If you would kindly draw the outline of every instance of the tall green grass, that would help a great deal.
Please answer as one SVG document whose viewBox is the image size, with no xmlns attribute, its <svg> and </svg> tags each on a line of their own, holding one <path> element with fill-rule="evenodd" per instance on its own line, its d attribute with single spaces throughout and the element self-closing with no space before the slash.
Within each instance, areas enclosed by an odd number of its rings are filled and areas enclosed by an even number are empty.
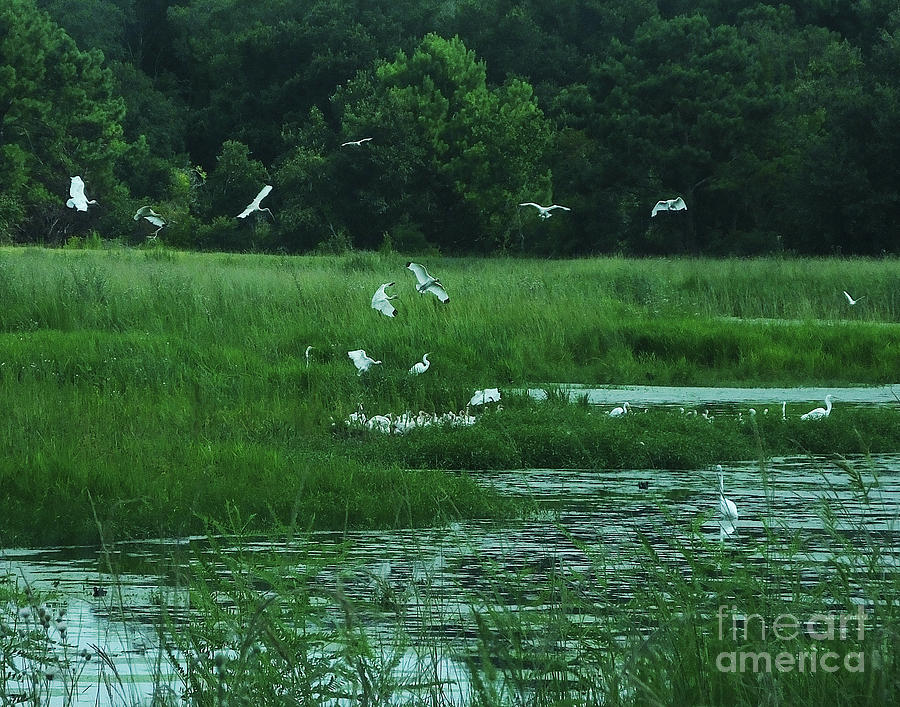
<svg viewBox="0 0 900 707">
<path fill-rule="evenodd" d="M 533 466 L 688 466 L 746 452 L 746 433 L 722 420 L 708 427 L 653 415 L 615 427 L 584 409 L 537 408 L 527 401 L 510 401 L 501 416 L 486 416 L 471 429 L 432 429 L 403 439 L 349 434 L 337 424 L 361 404 L 370 413 L 460 410 L 476 389 L 574 382 L 592 384 L 859 384 L 896 382 L 900 357 L 900 273 L 896 260 L 628 260 L 617 258 L 565 261 L 433 258 L 425 263 L 452 294 L 448 306 L 416 293 L 404 256 L 356 252 L 340 257 L 291 257 L 181 253 L 113 248 L 102 251 L 0 250 L 0 508 L 4 521 L 0 542 L 50 543 L 96 540 L 92 503 L 106 526 L 120 537 L 196 532 L 206 519 L 237 507 L 260 528 L 300 515 L 309 527 L 390 525 L 402 499 L 416 509 L 412 522 L 425 524 L 449 506 L 463 516 L 495 515 L 509 508 L 469 478 L 430 470 Z M 778 451 L 897 451 L 896 410 L 879 415 L 856 410 L 822 427 L 779 427 Z M 390 320 L 370 308 L 371 295 L 382 282 L 396 281 L 398 317 Z M 346 352 L 360 347 L 385 363 L 358 377 Z M 429 350 L 433 364 L 426 375 L 411 378 L 407 369 Z M 867 297 L 850 309 L 840 290 Z M 863 427 L 872 432 L 864 444 L 852 430 Z M 303 353 L 313 345 L 308 367 Z"/>
</svg>

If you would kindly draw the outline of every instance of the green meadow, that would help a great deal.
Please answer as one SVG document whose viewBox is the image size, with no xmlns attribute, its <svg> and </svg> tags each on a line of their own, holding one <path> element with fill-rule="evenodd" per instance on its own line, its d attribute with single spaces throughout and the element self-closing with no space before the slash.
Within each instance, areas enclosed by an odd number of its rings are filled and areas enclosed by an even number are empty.
<svg viewBox="0 0 900 707">
<path fill-rule="evenodd" d="M 97 250 L 0 249 L 0 507 L 2 544 L 95 542 L 101 529 L 107 540 L 201 532 L 212 522 L 236 515 L 254 532 L 292 522 L 302 528 L 391 527 L 524 512 L 475 483 L 478 469 L 530 467 L 698 467 L 724 460 L 807 452 L 844 453 L 900 451 L 900 413 L 897 408 L 847 408 L 820 424 L 801 424 L 796 405 L 785 424 L 776 415 L 744 426 L 722 415 L 711 422 L 657 410 L 617 421 L 582 404 L 565 404 L 552 394 L 559 383 L 734 386 L 831 386 L 893 383 L 900 379 L 900 265 L 896 259 L 596 259 L 566 260 L 421 258 L 451 294 L 449 305 L 417 292 L 403 255 L 360 252 L 339 256 L 293 257 L 186 253 L 114 246 Z M 479 412 L 479 422 L 468 428 L 433 427 L 397 437 L 346 428 L 341 422 L 361 405 L 368 414 L 461 411 L 476 388 L 499 387 L 504 391 L 503 410 Z M 397 318 L 390 319 L 369 308 L 378 285 L 395 281 Z M 359 347 L 384 363 L 359 377 L 346 352 Z M 511 392 L 527 386 L 549 389 L 551 401 L 541 404 Z M 431 351 L 432 369 L 414 378 L 407 369 Z M 850 308 L 841 290 L 864 299 Z"/>
</svg>

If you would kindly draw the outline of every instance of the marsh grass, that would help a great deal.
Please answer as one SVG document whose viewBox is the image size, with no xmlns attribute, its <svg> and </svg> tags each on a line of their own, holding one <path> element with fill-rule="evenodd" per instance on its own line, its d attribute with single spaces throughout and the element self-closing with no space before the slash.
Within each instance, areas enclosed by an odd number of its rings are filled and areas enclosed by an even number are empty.
<svg viewBox="0 0 900 707">
<path fill-rule="evenodd" d="M 533 466 L 690 466 L 744 453 L 748 434 L 722 420 L 707 428 L 653 414 L 616 426 L 585 408 L 536 408 L 527 400 L 509 400 L 502 414 L 484 414 L 472 428 L 427 430 L 406 439 L 353 436 L 334 426 L 362 405 L 368 413 L 461 410 L 475 389 L 575 382 L 591 384 L 858 384 L 895 382 L 900 351 L 900 271 L 895 260 L 629 260 L 617 258 L 567 261 L 431 258 L 427 265 L 452 292 L 449 306 L 416 293 L 403 256 L 367 253 L 312 257 L 200 254 L 112 247 L 104 250 L 0 249 L 0 513 L 4 518 L 2 542 L 92 542 L 97 537 L 86 494 L 96 499 L 105 526 L 116 538 L 190 533 L 235 506 L 261 530 L 297 515 L 310 527 L 390 526 L 401 498 L 413 509 L 414 523 L 426 523 L 448 508 L 466 517 L 494 515 L 510 508 L 465 476 L 432 471 Z M 865 427 L 870 451 L 897 450 L 897 412 L 853 410 L 817 427 L 789 425 L 769 432 L 775 451 L 866 451 L 852 429 Z M 378 284 L 396 280 L 398 318 L 386 319 L 368 306 Z M 362 347 L 385 363 L 358 377 L 345 352 Z M 425 351 L 433 351 L 431 370 L 415 378 L 406 373 Z M 849 309 L 841 289 L 867 298 Z M 304 350 L 313 345 L 308 368 Z"/>
</svg>

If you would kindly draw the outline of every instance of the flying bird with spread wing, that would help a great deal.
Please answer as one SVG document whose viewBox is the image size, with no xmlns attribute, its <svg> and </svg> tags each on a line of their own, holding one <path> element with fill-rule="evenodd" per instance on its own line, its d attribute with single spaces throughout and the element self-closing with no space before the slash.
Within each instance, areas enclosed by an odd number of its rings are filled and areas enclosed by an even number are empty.
<svg viewBox="0 0 900 707">
<path fill-rule="evenodd" d="M 359 147 L 364 143 L 368 141 L 372 141 L 374 139 L 371 137 L 367 137 L 358 140 L 352 141 L 348 141 L 341 144 L 341 147 L 351 146 L 355 146 Z"/>
<path fill-rule="evenodd" d="M 88 200 L 85 194 L 85 184 L 83 180 L 80 176 L 75 176 L 70 178 L 70 197 L 66 203 L 67 207 L 76 209 L 83 212 L 88 210 L 88 205 L 99 203 L 95 200 Z"/>
<path fill-rule="evenodd" d="M 262 200 L 272 191 L 273 187 L 272 185 L 265 185 L 260 191 L 254 199 L 237 217 L 242 219 L 246 217 L 254 211 L 267 211 L 274 220 L 274 216 L 269 208 L 264 208 L 260 206 Z"/>
<path fill-rule="evenodd" d="M 370 369 L 373 365 L 382 364 L 382 360 L 375 360 L 368 356 L 363 348 L 358 350 L 350 351 L 349 350 L 348 355 L 351 359 L 358 370 L 358 376 Z"/>
<path fill-rule="evenodd" d="M 386 295 L 385 288 L 395 286 L 394 282 L 382 284 L 375 293 L 372 298 L 371 307 L 376 310 L 391 318 L 395 317 L 397 311 L 393 306 L 389 300 L 397 299 L 398 295 Z"/>
<path fill-rule="evenodd" d="M 552 211 L 556 209 L 561 209 L 565 211 L 571 211 L 571 209 L 561 205 L 553 204 L 546 207 L 533 202 L 526 202 L 524 203 L 520 203 L 519 206 L 532 206 L 538 210 L 538 216 L 543 219 L 549 219 L 552 215 Z"/>
<path fill-rule="evenodd" d="M 443 285 L 439 280 L 429 275 L 424 266 L 413 262 L 407 262 L 406 267 L 414 273 L 417 279 L 416 289 L 421 295 L 426 292 L 430 292 L 436 296 L 442 303 L 448 303 L 450 298 Z"/>
<path fill-rule="evenodd" d="M 682 197 L 677 197 L 672 199 L 658 201 L 654 206 L 651 213 L 651 217 L 655 217 L 660 211 L 680 211 L 687 210 L 687 206 Z"/>
<path fill-rule="evenodd" d="M 153 232 L 153 237 L 157 236 L 162 228 L 167 225 L 167 221 L 162 216 L 158 214 L 149 206 L 143 206 L 137 210 L 134 216 L 134 220 L 139 221 L 142 217 L 158 228 Z"/>
</svg>

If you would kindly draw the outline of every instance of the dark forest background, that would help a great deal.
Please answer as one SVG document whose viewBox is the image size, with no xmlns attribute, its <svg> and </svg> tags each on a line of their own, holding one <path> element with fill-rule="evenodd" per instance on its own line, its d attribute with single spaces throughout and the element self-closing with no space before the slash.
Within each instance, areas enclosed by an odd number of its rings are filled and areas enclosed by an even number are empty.
<svg viewBox="0 0 900 707">
<path fill-rule="evenodd" d="M 449 0 L 5 0 L 0 11 L 0 236 L 8 241 L 55 243 L 89 232 L 139 242 L 150 225 L 131 218 L 139 205 L 150 204 L 171 222 L 159 238 L 176 247 L 285 252 L 338 251 L 353 247 L 458 253 L 524 252 L 559 256 L 591 253 L 876 254 L 900 252 L 900 12 L 896 0 L 820 0 L 787 4 L 715 0 L 693 2 L 634 0 Z M 99 205 L 82 214 L 65 208 L 70 176 L 79 173 Z M 267 182 L 275 188 L 264 204 L 275 213 L 234 218 Z M 543 221 L 520 201 L 566 204 L 573 210 Z M 653 203 L 679 194 L 690 208 L 649 218 Z M 340 147 L 341 141 L 373 137 L 361 147 Z"/>
</svg>

